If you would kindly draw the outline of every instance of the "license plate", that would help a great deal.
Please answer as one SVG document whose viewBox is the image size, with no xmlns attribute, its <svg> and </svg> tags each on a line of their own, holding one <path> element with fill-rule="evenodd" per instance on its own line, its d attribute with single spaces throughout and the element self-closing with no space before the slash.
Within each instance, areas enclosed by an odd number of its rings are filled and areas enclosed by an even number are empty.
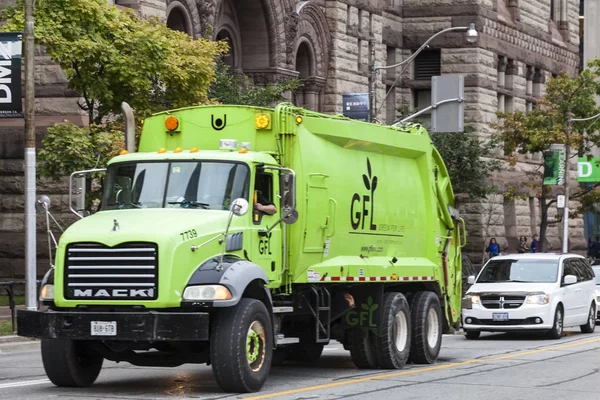
<svg viewBox="0 0 600 400">
<path fill-rule="evenodd" d="M 116 336 L 117 332 L 117 325 L 116 321 L 91 321 L 91 336 Z"/>
<path fill-rule="evenodd" d="M 493 313 L 492 318 L 493 321 L 508 321 L 509 319 L 509 314 L 507 313 Z"/>
</svg>

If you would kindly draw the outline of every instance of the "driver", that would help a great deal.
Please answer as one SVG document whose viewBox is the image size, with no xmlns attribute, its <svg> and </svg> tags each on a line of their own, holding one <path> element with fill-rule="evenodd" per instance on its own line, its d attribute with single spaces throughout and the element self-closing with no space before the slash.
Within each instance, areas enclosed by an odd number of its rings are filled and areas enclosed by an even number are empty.
<svg viewBox="0 0 600 400">
<path fill-rule="evenodd" d="M 254 199 L 254 205 L 255 209 L 266 214 L 271 215 L 275 214 L 277 211 L 277 207 L 271 202 L 258 190 L 256 189 Z"/>
</svg>

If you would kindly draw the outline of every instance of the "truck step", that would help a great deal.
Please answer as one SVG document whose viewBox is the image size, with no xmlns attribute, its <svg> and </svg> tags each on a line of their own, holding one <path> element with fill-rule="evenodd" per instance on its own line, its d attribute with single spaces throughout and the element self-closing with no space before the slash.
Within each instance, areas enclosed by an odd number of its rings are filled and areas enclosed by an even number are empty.
<svg viewBox="0 0 600 400">
<path fill-rule="evenodd" d="M 295 310 L 294 309 L 293 307 L 275 307 L 273 308 L 273 312 L 274 314 L 285 313 L 291 313 Z"/>
<path fill-rule="evenodd" d="M 283 334 L 278 334 L 276 340 L 276 342 L 277 346 L 282 345 L 294 344 L 299 343 L 299 338 L 295 337 L 289 337 L 287 338 L 282 335 Z"/>
</svg>

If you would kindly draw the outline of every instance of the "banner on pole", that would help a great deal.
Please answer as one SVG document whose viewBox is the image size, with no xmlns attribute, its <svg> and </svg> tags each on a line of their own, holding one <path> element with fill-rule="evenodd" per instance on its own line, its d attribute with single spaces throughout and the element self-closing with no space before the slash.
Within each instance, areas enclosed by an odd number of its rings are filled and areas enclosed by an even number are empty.
<svg viewBox="0 0 600 400">
<path fill-rule="evenodd" d="M 24 118 L 22 106 L 21 83 L 22 47 L 22 33 L 8 32 L 10 33 L 0 33 L 0 118 Z"/>
<path fill-rule="evenodd" d="M 565 170 L 564 166 L 565 158 L 565 149 L 564 145 L 552 145 L 549 151 L 544 153 L 544 176 L 543 185 L 564 185 L 565 179 Z"/>
</svg>

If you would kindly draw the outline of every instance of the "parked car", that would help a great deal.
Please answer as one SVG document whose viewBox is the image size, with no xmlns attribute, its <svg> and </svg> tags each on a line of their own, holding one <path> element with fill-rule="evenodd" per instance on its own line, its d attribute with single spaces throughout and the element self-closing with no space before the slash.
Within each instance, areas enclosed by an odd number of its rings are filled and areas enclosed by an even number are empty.
<svg viewBox="0 0 600 400">
<path fill-rule="evenodd" d="M 599 304 L 600 302 L 600 265 L 594 265 L 592 267 L 595 274 L 596 294 L 596 303 Z M 600 319 L 600 307 L 598 307 L 597 314 L 597 319 Z"/>
<path fill-rule="evenodd" d="M 549 337 L 557 339 L 562 336 L 564 328 L 579 326 L 582 332 L 591 334 L 595 330 L 597 311 L 596 281 L 594 271 L 584 257 L 574 254 L 525 253 L 498 256 L 491 259 L 485 264 L 477 276 L 470 276 L 467 281 L 471 285 L 463 299 L 462 310 L 462 320 L 467 339 L 477 339 L 482 331 L 495 332 L 520 331 L 545 331 Z"/>
</svg>

